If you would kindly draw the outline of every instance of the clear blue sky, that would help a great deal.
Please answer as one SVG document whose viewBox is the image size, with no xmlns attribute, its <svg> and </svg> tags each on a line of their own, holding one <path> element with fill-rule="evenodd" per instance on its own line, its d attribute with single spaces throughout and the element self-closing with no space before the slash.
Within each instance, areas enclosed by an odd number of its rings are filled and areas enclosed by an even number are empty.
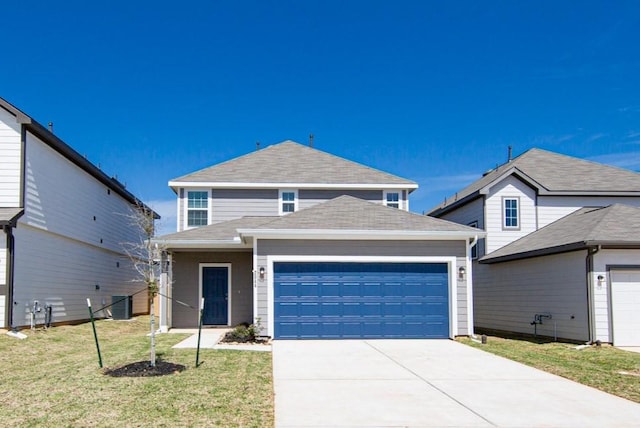
<svg viewBox="0 0 640 428">
<path fill-rule="evenodd" d="M 417 181 L 421 187 L 412 196 L 412 211 L 423 212 L 479 176 L 482 172 L 506 160 L 508 144 L 518 155 L 532 146 L 640 171 L 640 1 L 539 1 L 237 1 L 9 1 L 3 4 L 0 95 L 45 125 L 53 120 L 56 134 L 111 175 L 116 175 L 128 188 L 167 217 L 163 230 L 174 229 L 174 194 L 167 186 L 168 180 L 254 150 L 256 140 L 264 146 L 291 139 L 305 144 L 311 131 L 319 149 Z"/>
</svg>

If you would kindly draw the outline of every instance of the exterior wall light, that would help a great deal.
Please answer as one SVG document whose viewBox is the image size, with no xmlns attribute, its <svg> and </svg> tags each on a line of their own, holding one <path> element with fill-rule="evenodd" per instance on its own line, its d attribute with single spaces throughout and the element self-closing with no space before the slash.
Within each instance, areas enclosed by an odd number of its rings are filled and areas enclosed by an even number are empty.
<svg viewBox="0 0 640 428">
<path fill-rule="evenodd" d="M 597 276 L 598 286 L 599 287 L 601 287 L 603 284 L 604 280 L 604 276 L 601 274 Z"/>
<path fill-rule="evenodd" d="M 260 267 L 259 270 L 259 278 L 260 280 L 264 280 L 265 276 L 265 269 L 264 267 Z"/>
<path fill-rule="evenodd" d="M 464 280 L 466 276 L 466 270 L 464 266 L 461 266 L 458 270 L 458 277 L 460 280 Z"/>
</svg>

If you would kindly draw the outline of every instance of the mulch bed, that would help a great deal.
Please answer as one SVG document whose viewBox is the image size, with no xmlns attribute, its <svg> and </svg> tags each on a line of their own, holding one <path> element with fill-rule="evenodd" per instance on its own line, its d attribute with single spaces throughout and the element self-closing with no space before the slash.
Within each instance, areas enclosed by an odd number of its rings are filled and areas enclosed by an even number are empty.
<svg viewBox="0 0 640 428">
<path fill-rule="evenodd" d="M 186 369 L 186 366 L 179 364 L 157 360 L 155 367 L 150 366 L 150 361 L 141 361 L 114 368 L 105 368 L 102 372 L 106 375 L 114 377 L 141 377 L 162 376 L 180 373 Z"/>
</svg>

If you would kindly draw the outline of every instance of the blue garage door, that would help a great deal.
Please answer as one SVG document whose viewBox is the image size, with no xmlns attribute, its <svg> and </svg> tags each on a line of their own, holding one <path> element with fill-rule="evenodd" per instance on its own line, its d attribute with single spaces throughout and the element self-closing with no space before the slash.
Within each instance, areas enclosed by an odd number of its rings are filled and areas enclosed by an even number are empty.
<svg viewBox="0 0 640 428">
<path fill-rule="evenodd" d="M 444 263 L 319 263 L 280 262 L 274 264 L 274 337 L 280 339 L 399 338 L 449 338 L 448 265 Z"/>
</svg>

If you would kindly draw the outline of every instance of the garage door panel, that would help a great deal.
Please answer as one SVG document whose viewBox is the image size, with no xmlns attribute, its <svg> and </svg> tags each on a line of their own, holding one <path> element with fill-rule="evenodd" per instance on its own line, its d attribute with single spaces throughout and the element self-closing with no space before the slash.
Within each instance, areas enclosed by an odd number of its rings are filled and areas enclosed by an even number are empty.
<svg viewBox="0 0 640 428">
<path fill-rule="evenodd" d="M 616 270 L 612 271 L 612 280 L 611 291 L 612 303 L 613 343 L 617 346 L 640 346 L 640 270 L 631 269 L 629 270 Z"/>
<path fill-rule="evenodd" d="M 444 338 L 449 336 L 448 271 L 446 264 L 381 263 L 274 263 L 274 294 L 275 338 L 420 338 L 437 337 Z"/>
</svg>

